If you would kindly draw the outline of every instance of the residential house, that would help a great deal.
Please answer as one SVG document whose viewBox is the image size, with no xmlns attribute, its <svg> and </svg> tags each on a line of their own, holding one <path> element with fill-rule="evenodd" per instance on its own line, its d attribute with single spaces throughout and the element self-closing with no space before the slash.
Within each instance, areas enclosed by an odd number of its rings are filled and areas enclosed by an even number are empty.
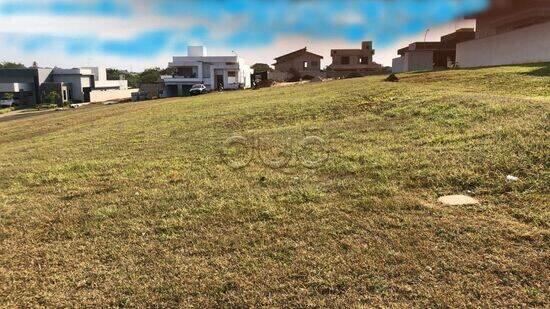
<svg viewBox="0 0 550 309">
<path fill-rule="evenodd" d="M 493 0 L 489 10 L 471 17 L 476 18 L 476 32 L 475 39 L 466 42 L 462 42 L 457 45 L 457 62 L 460 67 L 474 67 L 529 63 L 550 61 L 550 0 Z"/>
<path fill-rule="evenodd" d="M 250 88 L 250 77 L 252 70 L 246 65 L 244 60 L 236 55 L 230 56 L 208 56 L 206 49 L 202 46 L 188 46 L 188 56 L 174 57 L 172 62 L 168 64 L 169 69 L 174 67 L 175 71 L 174 75 L 161 77 L 165 85 L 163 96 L 167 97 L 182 96 L 187 95 L 193 84 L 204 84 L 210 90 L 221 89 L 233 89 Z"/>
<path fill-rule="evenodd" d="M 6 93 L 10 93 L 14 94 L 15 99 L 24 104 L 34 105 L 43 103 L 43 98 L 52 91 L 58 93 L 59 103 L 71 101 L 74 102 L 97 102 L 118 99 L 130 98 L 132 90 L 128 89 L 127 80 L 107 80 L 106 68 L 94 67 L 83 68 L 66 69 L 56 68 L 4 69 L 0 69 L 0 96 Z"/>
<path fill-rule="evenodd" d="M 414 71 L 427 71 L 435 69 L 448 68 L 454 66 L 456 59 L 456 47 L 458 43 L 474 39 L 475 37 L 475 31 L 471 28 L 462 28 L 451 34 L 443 36 L 440 41 L 424 42 L 415 42 L 404 48 L 397 51 L 400 57 L 393 59 L 392 66 L 392 71 L 396 73 Z"/>
<path fill-rule="evenodd" d="M 47 69 L 33 68 L 31 69 L 0 69 L 0 97 L 4 97 L 4 95 L 9 93 L 14 95 L 14 99 L 23 104 L 29 105 L 42 104 L 42 99 L 40 95 L 41 91 L 41 86 L 46 82 L 51 80 L 51 75 L 52 69 Z"/>
<path fill-rule="evenodd" d="M 285 75 L 292 75 L 296 74 L 299 76 L 292 76 L 297 78 L 306 77 L 318 77 L 322 75 L 321 64 L 322 56 L 309 52 L 307 47 L 276 58 L 275 57 L 276 62 L 273 65 L 276 71 L 269 75 L 278 76 L 277 72 L 287 73 Z M 278 78 L 272 78 L 276 80 Z"/>
<path fill-rule="evenodd" d="M 373 46 L 372 41 L 363 41 L 360 49 L 331 49 L 332 64 L 327 69 L 327 77 L 346 77 L 352 75 L 368 75 L 382 71 L 382 65 L 373 62 L 373 56 L 375 53 Z"/>
<path fill-rule="evenodd" d="M 107 80 L 106 68 L 96 67 L 84 67 L 82 68 L 65 69 L 57 68 L 53 68 L 52 75 L 53 82 L 63 82 L 71 85 L 70 89 L 69 100 L 77 102 L 99 102 L 118 99 L 126 99 L 131 97 L 131 90 L 128 89 L 128 80 Z"/>
</svg>

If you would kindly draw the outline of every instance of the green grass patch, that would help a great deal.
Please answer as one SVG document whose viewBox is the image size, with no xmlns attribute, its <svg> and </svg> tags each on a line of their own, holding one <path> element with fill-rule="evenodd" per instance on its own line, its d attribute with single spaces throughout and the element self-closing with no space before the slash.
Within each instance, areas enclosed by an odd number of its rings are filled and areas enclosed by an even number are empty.
<svg viewBox="0 0 550 309">
<path fill-rule="evenodd" d="M 0 111 L 0 115 L 3 114 L 9 113 L 10 112 L 16 109 L 13 107 L 9 107 L 7 108 L 1 108 Z"/>
</svg>

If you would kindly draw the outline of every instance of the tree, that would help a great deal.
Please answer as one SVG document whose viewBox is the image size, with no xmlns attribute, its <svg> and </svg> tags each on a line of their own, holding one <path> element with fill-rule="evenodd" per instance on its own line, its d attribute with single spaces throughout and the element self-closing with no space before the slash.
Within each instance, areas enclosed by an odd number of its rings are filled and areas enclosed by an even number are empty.
<svg viewBox="0 0 550 309">
<path fill-rule="evenodd" d="M 176 73 L 176 69 L 172 67 L 168 67 L 168 68 L 161 70 L 160 73 L 162 75 L 174 75 Z"/>
<path fill-rule="evenodd" d="M 125 75 L 127 74 L 123 74 L 123 72 L 117 69 L 109 68 L 107 68 L 106 71 L 107 75 L 107 79 L 110 80 L 118 80 L 120 77 L 120 75 Z"/>
<path fill-rule="evenodd" d="M 139 74 L 135 73 L 130 73 L 130 74 L 125 76 L 126 80 L 128 80 L 128 84 L 130 88 L 135 88 L 139 87 Z"/>
<path fill-rule="evenodd" d="M 57 92 L 52 90 L 53 91 L 51 91 L 47 93 L 43 93 L 43 101 L 48 104 L 53 105 L 51 104 L 56 104 L 57 106 L 60 96 Z M 40 109 L 40 105 L 38 105 L 38 109 Z"/>
<path fill-rule="evenodd" d="M 160 81 L 162 75 L 173 75 L 176 69 L 172 68 L 161 69 L 157 67 L 149 68 L 140 73 L 135 73 L 111 68 L 107 69 L 107 78 L 110 80 L 118 80 L 120 77 L 120 75 L 124 75 L 124 77 L 128 82 L 129 87 L 133 88 L 137 88 L 140 84 L 145 83 L 155 83 Z"/>
<path fill-rule="evenodd" d="M 25 68 L 25 66 L 24 65 L 20 63 L 10 62 L 1 62 L 0 65 L 0 69 L 18 69 Z"/>
<path fill-rule="evenodd" d="M 160 68 L 150 68 L 145 70 L 140 74 L 139 79 L 140 84 L 143 83 L 154 83 L 159 81 L 160 80 L 161 72 Z"/>
<path fill-rule="evenodd" d="M 112 68 L 108 68 L 107 71 L 107 79 L 110 80 L 119 80 L 121 76 L 122 75 L 124 79 L 128 81 L 128 86 L 131 88 L 137 88 L 139 84 L 139 73 L 129 72 L 125 70 L 121 70 Z"/>
<path fill-rule="evenodd" d="M 12 93 L 5 93 L 4 95 L 4 99 L 9 100 L 13 99 L 14 98 L 14 94 Z"/>
</svg>

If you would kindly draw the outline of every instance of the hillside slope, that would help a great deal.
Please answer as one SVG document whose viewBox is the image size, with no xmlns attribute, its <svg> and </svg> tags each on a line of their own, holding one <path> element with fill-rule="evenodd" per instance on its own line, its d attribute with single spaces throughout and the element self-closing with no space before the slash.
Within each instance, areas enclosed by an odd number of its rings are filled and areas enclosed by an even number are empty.
<svg viewBox="0 0 550 309">
<path fill-rule="evenodd" d="M 244 91 L 113 106 L 98 106 L 0 123 L 0 305 L 68 306 L 108 304 L 112 306 L 283 306 L 387 305 L 450 306 L 549 305 L 549 161 L 550 64 L 400 75 L 400 83 L 387 83 L 376 77 L 268 89 Z M 477 206 L 447 207 L 436 203 L 439 195 L 470 192 L 483 203 Z M 230 167 L 246 159 L 244 149 L 251 150 L 251 162 L 242 169 Z M 521 178 L 518 182 L 506 182 L 508 174 Z M 239 144 L 245 138 L 250 145 L 246 148 Z M 313 167 L 303 160 L 319 161 Z"/>
</svg>

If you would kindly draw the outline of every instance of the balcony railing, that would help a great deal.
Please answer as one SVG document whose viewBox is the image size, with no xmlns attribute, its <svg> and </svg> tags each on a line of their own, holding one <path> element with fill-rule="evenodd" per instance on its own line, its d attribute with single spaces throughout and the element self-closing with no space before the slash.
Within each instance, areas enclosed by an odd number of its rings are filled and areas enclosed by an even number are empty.
<svg viewBox="0 0 550 309">
<path fill-rule="evenodd" d="M 189 77 L 173 75 L 172 76 L 168 75 L 164 75 L 166 76 L 161 76 L 161 78 L 166 84 L 166 82 L 170 83 L 171 82 L 198 82 L 202 81 L 202 79 L 197 77 Z"/>
</svg>

